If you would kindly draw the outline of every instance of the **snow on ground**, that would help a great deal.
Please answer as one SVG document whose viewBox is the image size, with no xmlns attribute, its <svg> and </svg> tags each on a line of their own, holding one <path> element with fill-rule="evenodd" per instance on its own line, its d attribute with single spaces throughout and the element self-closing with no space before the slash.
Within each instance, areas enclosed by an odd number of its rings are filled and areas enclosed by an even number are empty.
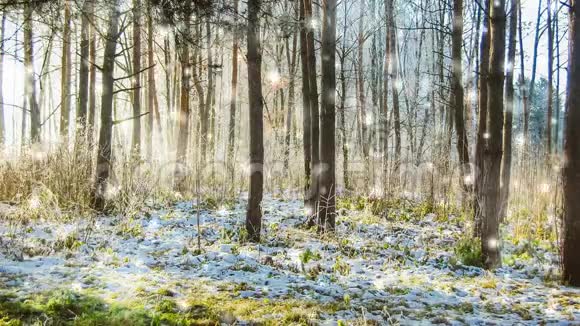
<svg viewBox="0 0 580 326">
<path fill-rule="evenodd" d="M 231 209 L 201 210 L 199 214 L 201 253 L 197 251 L 197 231 L 198 213 L 193 203 L 180 203 L 169 208 L 151 210 L 133 219 L 120 216 L 66 222 L 33 222 L 27 225 L 15 225 L 5 221 L 0 222 L 0 292 L 9 291 L 18 296 L 60 288 L 68 288 L 74 291 L 95 290 L 100 296 L 120 300 L 135 297 L 139 291 L 169 289 L 177 300 L 191 287 L 202 285 L 205 292 L 233 291 L 241 298 L 314 300 L 320 303 L 341 303 L 344 308 L 318 316 L 320 324 L 329 325 L 360 318 L 380 323 L 477 325 L 498 324 L 545 324 L 566 325 L 580 322 L 580 291 L 545 280 L 555 267 L 555 255 L 547 250 L 537 250 L 533 257 L 517 258 L 510 265 L 491 273 L 455 262 L 453 245 L 463 232 L 458 220 L 451 218 L 446 222 L 434 222 L 432 214 L 410 222 L 392 221 L 366 217 L 362 213 L 348 212 L 337 219 L 337 236 L 322 239 L 313 232 L 303 229 L 302 202 L 296 200 L 284 201 L 267 196 L 263 203 L 264 217 L 263 243 L 259 244 L 240 244 L 238 240 L 244 233 L 245 201 L 241 200 Z M 506 255 L 517 250 L 517 246 L 505 244 Z"/>
</svg>

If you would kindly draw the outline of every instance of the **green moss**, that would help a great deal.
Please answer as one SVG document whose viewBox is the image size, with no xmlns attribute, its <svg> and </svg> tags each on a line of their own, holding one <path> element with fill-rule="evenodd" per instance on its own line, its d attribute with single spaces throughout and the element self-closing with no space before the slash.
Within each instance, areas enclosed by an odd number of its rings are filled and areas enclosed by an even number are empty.
<svg viewBox="0 0 580 326">
<path fill-rule="evenodd" d="M 244 299 L 224 294 L 218 295 L 210 295 L 206 292 L 196 291 L 177 301 L 171 297 L 148 296 L 133 302 L 109 303 L 97 297 L 69 291 L 54 291 L 48 293 L 33 295 L 19 299 L 9 295 L 0 296 L 0 326 L 31 325 L 39 324 L 54 325 L 200 325 L 218 325 L 222 323 L 231 324 L 240 321 L 264 325 L 308 325 L 323 311 L 330 311 L 333 307 L 326 307 L 310 302 L 288 300 Z"/>
<path fill-rule="evenodd" d="M 68 291 L 55 291 L 50 293 L 35 295 L 20 299 L 5 297 L 0 297 L 0 325 L 27 325 L 38 324 L 61 325 L 141 325 L 150 323 L 151 319 L 142 307 L 129 307 L 117 304 L 109 305 L 100 299 Z"/>
</svg>

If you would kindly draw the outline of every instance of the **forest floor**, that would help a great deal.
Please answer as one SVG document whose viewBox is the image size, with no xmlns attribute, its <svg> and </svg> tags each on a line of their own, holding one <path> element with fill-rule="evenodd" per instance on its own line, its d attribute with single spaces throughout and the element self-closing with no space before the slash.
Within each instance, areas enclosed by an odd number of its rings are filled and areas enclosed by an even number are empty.
<svg viewBox="0 0 580 326">
<path fill-rule="evenodd" d="M 102 216 L 91 220 L 11 222 L 5 219 L 0 222 L 0 325 L 20 320 L 25 324 L 37 321 L 47 324 L 209 324 L 315 324 L 328 325 L 447 324 L 454 325 L 571 324 L 580 322 L 580 290 L 561 286 L 551 279 L 558 261 L 554 245 L 511 240 L 505 229 L 502 245 L 504 266 L 492 273 L 464 264 L 456 258 L 456 242 L 464 236 L 462 217 L 450 215 L 442 217 L 411 208 L 387 214 L 388 218 L 375 216 L 364 210 L 341 209 L 335 236 L 323 238 L 303 226 L 302 201 L 277 199 L 267 196 L 263 203 L 264 219 L 262 244 L 244 243 L 245 200 L 241 199 L 227 207 L 200 210 L 199 215 L 194 204 L 182 202 L 167 208 L 151 208 L 130 218 L 125 216 Z M 199 216 L 201 251 L 197 250 Z"/>
</svg>

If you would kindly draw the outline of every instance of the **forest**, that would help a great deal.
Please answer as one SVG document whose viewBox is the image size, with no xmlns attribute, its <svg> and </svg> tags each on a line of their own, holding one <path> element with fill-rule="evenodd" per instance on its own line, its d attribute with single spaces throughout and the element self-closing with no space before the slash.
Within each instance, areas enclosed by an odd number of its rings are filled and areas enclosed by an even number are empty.
<svg viewBox="0 0 580 326">
<path fill-rule="evenodd" d="M 580 325 L 580 0 L 0 0 L 0 325 Z"/>
</svg>

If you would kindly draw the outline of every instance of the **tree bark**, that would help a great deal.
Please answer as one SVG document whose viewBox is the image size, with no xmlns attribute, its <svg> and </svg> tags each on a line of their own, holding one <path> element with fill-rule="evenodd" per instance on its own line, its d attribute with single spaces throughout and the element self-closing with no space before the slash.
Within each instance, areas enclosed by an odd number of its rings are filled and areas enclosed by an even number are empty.
<svg viewBox="0 0 580 326">
<path fill-rule="evenodd" d="M 395 157 L 394 159 L 395 163 L 394 174 L 398 173 L 401 160 L 401 127 L 399 103 L 399 87 L 401 83 L 399 75 L 399 70 L 397 36 L 394 14 L 394 0 L 390 0 L 390 7 L 391 13 L 390 18 L 391 22 L 390 27 L 391 39 L 390 37 L 392 54 L 391 57 L 391 73 L 392 83 L 391 81 L 393 108 L 393 123 L 395 135 Z"/>
<path fill-rule="evenodd" d="M 455 0 L 453 7 L 453 17 L 454 15 L 452 38 L 452 86 L 453 96 L 452 101 L 455 118 L 455 127 L 457 135 L 457 147 L 458 155 L 461 166 L 462 180 L 465 192 L 467 193 L 471 184 L 468 179 L 471 174 L 469 163 L 469 152 L 468 141 L 464 118 L 464 95 L 462 67 L 462 59 L 463 29 L 463 0 Z"/>
<path fill-rule="evenodd" d="M 214 88 L 213 63 L 213 57 L 211 39 L 211 27 L 209 17 L 206 20 L 206 31 L 207 53 L 207 79 L 208 89 L 206 95 L 206 102 L 205 100 L 206 107 L 204 111 L 204 117 L 206 128 L 204 135 L 205 143 L 208 143 L 210 155 L 210 160 L 213 160 L 214 140 L 214 123 L 215 119 L 214 114 Z M 204 159 L 202 162 L 205 162 L 206 151 L 204 149 L 201 154 Z"/>
<path fill-rule="evenodd" d="M 313 213 L 313 208 L 310 199 L 310 189 L 312 181 L 311 179 L 312 153 L 311 131 L 312 127 L 310 95 L 310 81 L 309 77 L 307 36 L 306 31 L 309 27 L 306 19 L 304 1 L 300 1 L 300 19 L 301 25 L 300 36 L 302 81 L 303 117 L 303 140 L 304 162 L 305 177 L 304 202 L 307 216 L 310 217 Z"/>
<path fill-rule="evenodd" d="M 573 286 L 580 286 L 580 261 L 577 256 L 580 251 L 580 199 L 580 128 L 577 128 L 580 124 L 580 83 L 580 3 L 576 0 L 570 0 L 569 45 L 568 75 L 567 106 L 565 141 L 565 154 L 567 163 L 564 170 L 564 226 L 562 251 L 563 281 Z"/>
<path fill-rule="evenodd" d="M 359 19 L 357 62 L 358 67 L 357 70 L 357 82 L 358 84 L 357 91 L 358 89 L 357 100 L 360 118 L 361 134 L 361 143 L 363 154 L 363 158 L 366 168 L 365 175 L 368 179 L 369 169 L 369 164 L 370 146 L 368 136 L 367 116 L 366 107 L 365 91 L 364 56 L 365 37 L 364 32 L 365 2 L 365 0 L 361 0 L 361 11 Z"/>
<path fill-rule="evenodd" d="M 32 15 L 33 11 L 33 3 L 28 3 L 25 7 L 24 20 L 25 18 L 24 29 L 24 52 L 25 80 L 25 91 L 28 110 L 30 111 L 30 117 L 31 121 L 30 130 L 31 144 L 40 142 L 40 109 L 36 100 L 36 91 L 34 71 L 34 56 L 33 33 Z M 24 122 L 23 124 L 23 132 L 24 130 Z M 22 135 L 24 139 L 24 133 Z"/>
<path fill-rule="evenodd" d="M 89 60 L 90 50 L 90 28 L 89 13 L 92 12 L 91 8 L 93 5 L 93 0 L 86 0 L 83 5 L 82 11 L 81 26 L 80 58 L 79 83 L 79 102 L 77 108 L 76 127 L 77 125 L 77 137 L 80 135 L 85 135 L 86 130 L 87 116 L 88 110 L 89 74 L 90 58 Z"/>
<path fill-rule="evenodd" d="M 313 218 L 310 223 L 312 226 L 312 221 L 318 217 L 318 186 L 320 170 L 320 154 L 319 150 L 320 124 L 317 81 L 316 58 L 314 43 L 314 30 L 312 24 L 313 20 L 312 9 L 312 0 L 304 0 L 305 17 L 307 25 L 306 34 L 307 56 L 307 61 L 309 85 L 310 114 L 311 164 L 310 187 L 307 210 Z"/>
<path fill-rule="evenodd" d="M 7 14 L 6 11 L 3 11 L 0 26 L 0 149 L 5 145 L 6 139 L 6 130 L 4 114 L 4 103 L 3 88 L 4 54 L 4 45 L 5 41 L 4 40 L 5 36 L 6 18 Z"/>
<path fill-rule="evenodd" d="M 89 59 L 90 63 L 89 74 L 90 72 L 89 83 L 89 90 L 88 119 L 88 126 L 87 130 L 88 138 L 88 143 L 92 145 L 93 139 L 93 132 L 95 124 L 96 106 L 96 77 L 97 73 L 96 62 L 96 38 L 97 34 L 96 31 L 96 27 L 93 22 L 90 27 Z M 89 13 L 87 13 L 92 21 L 94 19 L 94 15 L 95 9 L 93 4 Z"/>
<path fill-rule="evenodd" d="M 156 121 L 158 131 L 157 136 L 161 141 L 162 134 L 159 107 L 156 92 L 155 71 L 154 48 L 153 42 L 154 44 L 153 13 L 152 6 L 150 2 L 152 0 L 148 0 L 147 9 L 148 13 L 147 18 L 147 30 L 148 38 L 147 42 L 148 66 L 147 83 L 148 87 L 147 94 L 147 104 L 149 113 L 147 116 L 147 136 L 146 134 L 148 160 L 151 162 L 153 158 L 153 150 L 154 120 Z"/>
<path fill-rule="evenodd" d="M 98 152 L 95 183 L 93 195 L 93 200 L 94 208 L 99 211 L 105 210 L 108 187 L 107 183 L 109 178 L 111 168 L 113 119 L 114 72 L 115 67 L 116 47 L 119 35 L 118 26 L 121 13 L 120 13 L 118 0 L 114 0 L 110 6 L 110 13 L 109 24 L 105 42 L 104 59 L 102 69 L 102 88 L 101 111 L 101 126 L 99 136 Z"/>
<path fill-rule="evenodd" d="M 263 106 L 261 66 L 261 54 L 259 13 L 261 6 L 261 0 L 248 0 L 247 50 L 249 111 L 250 145 L 250 184 L 248 204 L 246 218 L 246 228 L 248 235 L 248 240 L 255 242 L 260 242 L 261 223 L 262 221 L 261 203 L 263 194 L 263 170 L 264 156 L 263 133 Z"/>
<path fill-rule="evenodd" d="M 537 16 L 535 28 L 534 45 L 533 49 L 532 62 L 532 67 L 530 83 L 529 88 L 529 94 L 528 98 L 533 100 L 535 95 L 536 78 L 537 64 L 538 50 L 540 38 L 540 34 L 542 13 L 542 0 L 539 0 L 538 3 Z M 524 151 L 527 151 L 529 148 L 529 124 L 530 110 L 527 110 L 524 114 L 524 142 L 525 146 Z"/>
<path fill-rule="evenodd" d="M 292 127 L 292 118 L 295 108 L 295 84 L 297 49 L 297 34 L 293 32 L 292 39 L 292 49 L 289 45 L 288 38 L 286 40 L 286 52 L 289 75 L 290 75 L 288 93 L 288 105 L 285 124 L 284 156 L 284 169 L 287 174 L 289 170 L 290 152 L 290 146 Z"/>
<path fill-rule="evenodd" d="M 528 87 L 526 86 L 525 71 L 525 56 L 523 40 L 523 35 L 522 18 L 523 20 L 521 5 L 521 0 L 516 0 L 516 3 L 519 16 L 518 26 L 519 46 L 520 70 L 519 83 L 519 87 L 522 94 L 522 99 L 524 122 L 524 144 L 525 146 L 527 142 L 528 132 L 528 119 L 529 115 L 528 98 L 529 98 Z M 525 152 L 526 148 L 524 147 L 524 155 L 526 154 Z"/>
<path fill-rule="evenodd" d="M 512 154 L 513 122 L 514 100 L 514 84 L 513 86 L 516 49 L 516 40 L 518 19 L 517 0 L 510 0 L 510 20 L 508 42 L 508 60 L 505 84 L 505 119 L 503 128 L 504 132 L 503 145 L 503 158 L 501 174 L 501 204 L 500 221 L 504 220 L 507 211 L 510 189 L 511 176 Z"/>
<path fill-rule="evenodd" d="M 548 52 L 548 78 L 547 101 L 546 136 L 546 154 L 548 158 L 552 152 L 552 148 L 553 139 L 552 135 L 553 131 L 553 102 L 554 92 L 553 79 L 554 51 L 554 33 L 552 23 L 552 0 L 547 0 L 547 14 Z"/>
<path fill-rule="evenodd" d="M 479 200 L 483 201 L 482 235 L 481 240 L 483 261 L 486 268 L 491 269 L 501 266 L 501 261 L 499 231 L 499 215 L 501 208 L 500 184 L 502 149 L 502 132 L 504 117 L 503 97 L 496 94 L 502 94 L 504 86 L 505 46 L 505 30 L 506 23 L 505 0 L 495 0 L 491 8 L 490 58 L 488 84 L 489 138 L 485 147 L 484 154 L 483 187 L 483 197 Z"/>
<path fill-rule="evenodd" d="M 185 171 L 183 171 L 186 159 L 188 146 L 190 118 L 190 80 L 193 70 L 190 65 L 190 52 L 188 40 L 184 37 L 178 37 L 178 47 L 180 50 L 181 80 L 180 91 L 180 107 L 178 121 L 178 133 L 176 159 L 177 167 L 176 165 L 174 188 L 181 192 L 185 191 Z M 184 28 L 183 35 L 190 35 L 190 28 L 191 8 L 185 8 Z"/>
<path fill-rule="evenodd" d="M 132 72 L 133 75 L 132 80 L 133 94 L 132 109 L 133 117 L 139 117 L 141 113 L 141 0 L 133 0 L 133 25 Z M 132 143 L 132 148 L 133 154 L 137 157 L 139 157 L 141 152 L 141 118 L 133 118 Z"/>
<path fill-rule="evenodd" d="M 61 106 L 60 129 L 60 133 L 63 138 L 63 141 L 67 142 L 68 140 L 70 113 L 70 90 L 71 68 L 71 12 L 69 0 L 65 0 L 64 17 L 63 44 L 61 66 Z"/>
<path fill-rule="evenodd" d="M 320 144 L 321 174 L 320 175 L 320 195 L 321 207 L 319 221 L 319 231 L 324 232 L 332 232 L 335 228 L 335 195 L 336 191 L 335 172 L 336 167 L 335 158 L 335 126 L 336 70 L 335 60 L 336 52 L 336 9 L 337 5 L 336 0 L 324 0 L 323 5 L 322 46 L 321 51 L 322 60 L 321 64 L 322 72 L 321 86 L 323 95 L 321 101 L 322 115 L 321 113 Z"/>
<path fill-rule="evenodd" d="M 238 32 L 236 28 L 233 33 L 232 56 L 232 68 L 231 85 L 230 104 L 228 136 L 228 145 L 227 160 L 231 170 L 232 180 L 234 175 L 234 146 L 235 140 L 236 118 L 236 114 L 238 91 L 238 51 L 239 47 Z M 237 18 L 239 7 L 239 0 L 234 0 L 234 14 Z"/>
<path fill-rule="evenodd" d="M 479 201 L 482 196 L 484 165 L 484 151 L 488 130 L 487 122 L 488 116 L 488 78 L 489 66 L 490 44 L 490 38 L 489 34 L 490 20 L 489 14 L 490 10 L 490 0 L 485 0 L 485 4 L 483 25 L 481 41 L 480 45 L 479 90 L 478 109 L 479 107 L 478 125 L 478 129 L 476 141 L 475 164 L 476 169 L 475 173 L 474 190 L 475 194 L 474 211 L 474 237 L 481 237 L 481 231 L 483 208 L 483 203 Z"/>
</svg>

